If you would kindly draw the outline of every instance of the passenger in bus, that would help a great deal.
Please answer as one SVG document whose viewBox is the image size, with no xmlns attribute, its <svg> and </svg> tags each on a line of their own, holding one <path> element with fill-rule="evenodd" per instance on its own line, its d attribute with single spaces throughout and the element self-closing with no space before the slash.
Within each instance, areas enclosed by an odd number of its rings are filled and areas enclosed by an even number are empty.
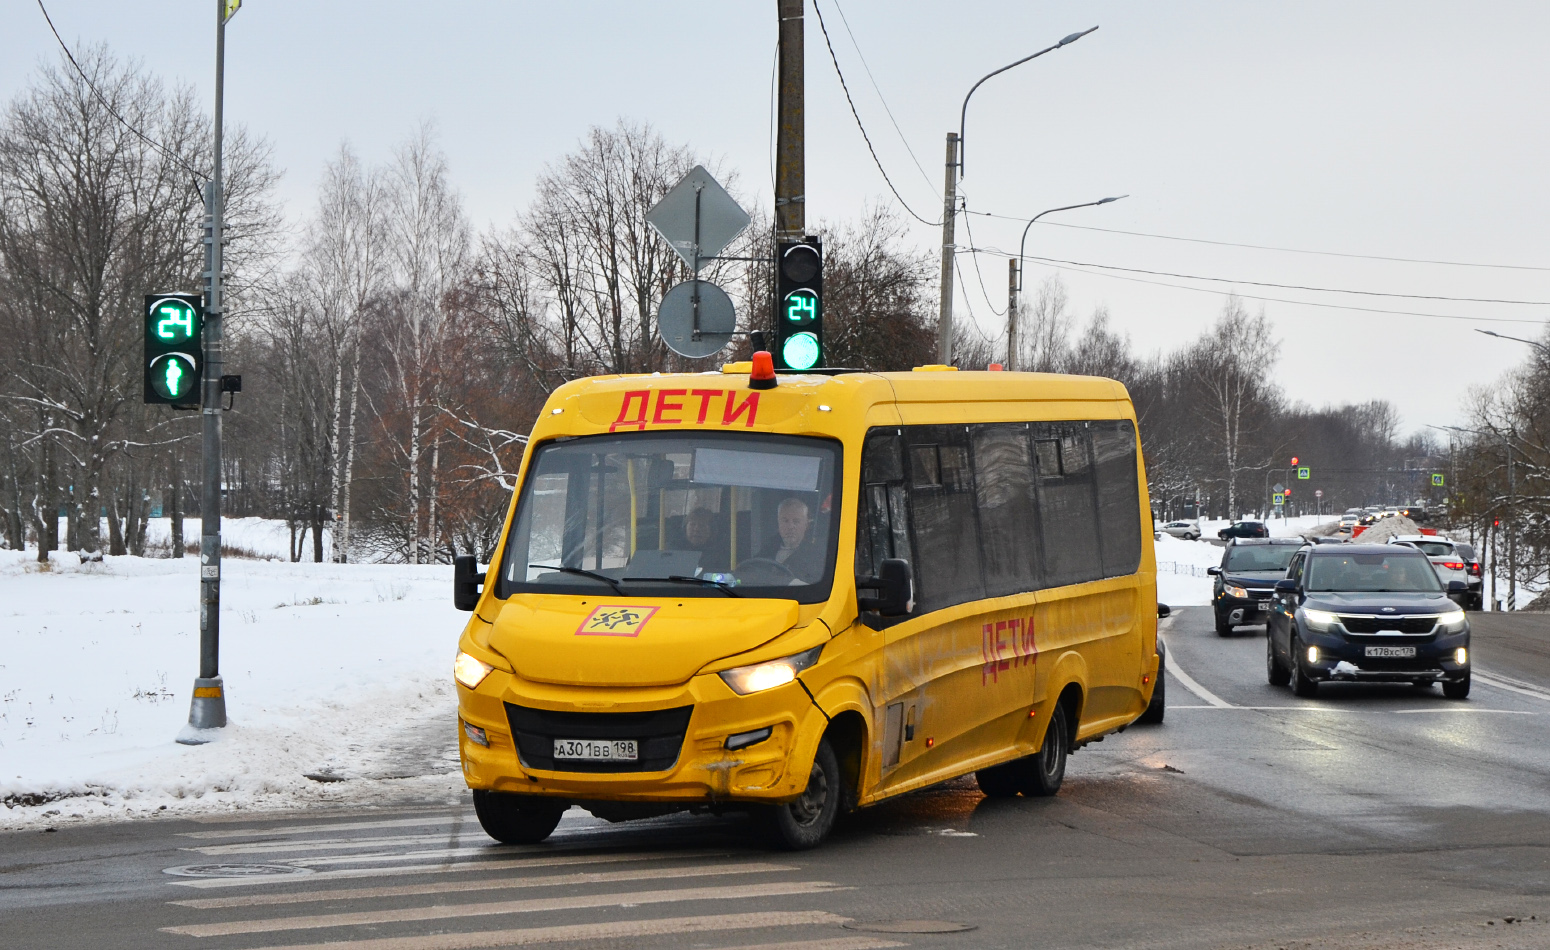
<svg viewBox="0 0 1550 950">
<path fill-rule="evenodd" d="M 824 566 L 824 555 L 818 544 L 810 537 L 811 519 L 808 503 L 798 497 L 789 497 L 781 502 L 777 510 L 778 537 L 763 548 L 758 556 L 781 564 L 803 583 L 813 583 L 822 578 Z"/>
<path fill-rule="evenodd" d="M 684 519 L 684 532 L 687 549 L 700 553 L 699 566 L 702 571 L 722 572 L 730 569 L 730 563 L 725 544 L 717 544 L 715 540 L 714 512 L 702 507 L 693 509 Z"/>
</svg>

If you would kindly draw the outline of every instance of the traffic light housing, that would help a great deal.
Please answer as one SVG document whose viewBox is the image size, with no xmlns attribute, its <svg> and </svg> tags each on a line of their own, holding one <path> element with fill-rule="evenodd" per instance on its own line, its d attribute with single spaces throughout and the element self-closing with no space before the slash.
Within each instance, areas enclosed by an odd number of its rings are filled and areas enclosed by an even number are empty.
<svg viewBox="0 0 1550 950">
<path fill-rule="evenodd" d="M 144 371 L 144 403 L 196 409 L 200 404 L 203 370 L 202 333 L 204 318 L 202 298 L 196 294 L 157 294 L 145 296 Z"/>
<path fill-rule="evenodd" d="M 820 238 L 809 236 L 803 242 L 787 241 L 776 242 L 776 345 L 773 355 L 777 369 L 804 370 L 822 366 L 825 362 L 822 325 L 823 308 L 822 287 L 823 256 Z"/>
</svg>

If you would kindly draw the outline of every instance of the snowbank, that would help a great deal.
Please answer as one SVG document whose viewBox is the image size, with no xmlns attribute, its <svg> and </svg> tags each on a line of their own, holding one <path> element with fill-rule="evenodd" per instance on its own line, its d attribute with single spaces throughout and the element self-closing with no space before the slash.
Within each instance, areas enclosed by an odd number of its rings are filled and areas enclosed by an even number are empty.
<svg viewBox="0 0 1550 950">
<path fill-rule="evenodd" d="M 1409 535 L 1419 535 L 1421 531 L 1419 526 L 1407 517 L 1396 515 L 1376 521 L 1361 533 L 1352 538 L 1354 543 L 1373 544 L 1387 543 L 1391 538 Z"/>
<path fill-rule="evenodd" d="M 224 568 L 221 659 L 231 726 L 211 745 L 186 747 L 172 741 L 185 724 L 198 660 L 197 561 L 112 557 L 82 565 L 76 555 L 60 552 L 45 571 L 31 553 L 0 551 L 0 802 L 0 827 L 155 812 L 222 809 L 359 798 L 366 783 L 377 798 L 411 786 L 420 794 L 460 789 L 455 750 L 455 697 L 448 673 L 457 638 L 467 618 L 451 606 L 451 568 L 442 566 L 344 565 L 228 560 Z M 323 784 L 303 774 L 335 773 L 352 781 Z"/>
<path fill-rule="evenodd" d="M 1158 567 L 1158 600 L 1171 607 L 1206 605 L 1210 603 L 1213 582 L 1205 569 L 1220 564 L 1224 548 L 1206 541 L 1187 541 L 1164 534 L 1161 539 L 1154 542 Z"/>
</svg>

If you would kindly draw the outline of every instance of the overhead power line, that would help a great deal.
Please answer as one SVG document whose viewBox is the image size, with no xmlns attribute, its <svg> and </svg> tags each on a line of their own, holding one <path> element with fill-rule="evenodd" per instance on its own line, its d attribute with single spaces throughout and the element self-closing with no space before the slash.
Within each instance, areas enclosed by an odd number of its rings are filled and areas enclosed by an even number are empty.
<svg viewBox="0 0 1550 950">
<path fill-rule="evenodd" d="M 852 114 L 876 166 L 892 194 L 906 212 L 922 223 L 932 227 L 941 227 L 942 221 L 931 222 L 914 211 L 901 195 L 890 179 L 879 158 L 857 111 L 830 40 L 819 4 L 814 0 L 814 9 L 817 14 L 826 45 Z"/>
<path fill-rule="evenodd" d="M 1042 226 L 1067 228 L 1170 241 L 1288 253 L 1428 265 L 1550 272 L 1550 267 L 1493 263 L 1452 261 L 1330 251 L 1215 240 L 1126 230 L 1050 221 L 1038 223 Z M 984 212 L 967 212 L 987 217 L 1010 221 L 1025 222 L 1027 218 Z"/>
<path fill-rule="evenodd" d="M 876 94 L 906 151 L 929 189 L 936 191 L 935 186 L 914 152 L 889 106 L 867 62 L 841 5 L 838 0 L 833 0 L 835 8 L 838 13 L 860 61 Z"/>
<path fill-rule="evenodd" d="M 56 28 L 42 0 L 37 0 L 38 5 L 53 35 L 70 63 L 102 106 L 122 125 L 134 135 L 193 176 L 197 182 L 206 181 L 208 177 L 190 166 L 177 155 L 150 136 L 140 130 L 121 115 L 98 89 L 80 65 Z"/>
<path fill-rule="evenodd" d="M 1274 302 L 1309 307 L 1397 316 L 1406 316 L 1476 322 L 1544 325 L 1544 320 L 1529 318 L 1500 318 L 1404 311 L 1331 303 L 1308 301 L 1241 293 L 1233 293 L 1238 297 L 1265 302 Z M 1064 265 L 1079 272 L 1106 278 L 1220 296 L 1223 291 L 1117 274 L 1078 265 Z M 970 248 L 969 253 L 985 253 L 999 257 L 1009 258 L 1015 255 L 993 248 Z M 1024 260 L 1031 260 L 1061 270 L 1063 265 L 1051 263 L 1046 259 L 1026 255 Z"/>
</svg>

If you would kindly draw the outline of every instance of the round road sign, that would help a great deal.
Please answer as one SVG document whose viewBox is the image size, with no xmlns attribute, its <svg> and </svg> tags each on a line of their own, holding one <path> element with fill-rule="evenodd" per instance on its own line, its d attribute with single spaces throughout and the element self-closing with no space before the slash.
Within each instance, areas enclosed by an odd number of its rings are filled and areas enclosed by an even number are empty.
<svg viewBox="0 0 1550 950">
<path fill-rule="evenodd" d="M 703 280 L 691 280 L 676 285 L 664 296 L 658 315 L 659 331 L 665 344 L 677 354 L 691 358 L 703 358 L 713 356 L 729 344 L 736 327 L 734 306 L 729 296 L 717 285 Z M 699 334 L 696 340 L 694 332 L 694 299 L 697 289 L 699 300 Z"/>
</svg>

